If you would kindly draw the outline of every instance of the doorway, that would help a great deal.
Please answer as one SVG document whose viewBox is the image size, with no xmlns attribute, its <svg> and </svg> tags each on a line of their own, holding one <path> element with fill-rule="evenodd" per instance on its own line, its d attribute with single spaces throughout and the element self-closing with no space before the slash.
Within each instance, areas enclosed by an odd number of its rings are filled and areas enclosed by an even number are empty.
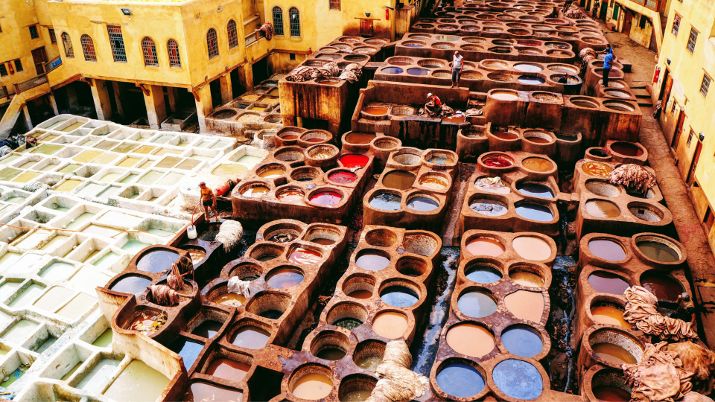
<svg viewBox="0 0 715 402">
<path fill-rule="evenodd" d="M 45 65 L 48 61 L 46 52 L 44 47 L 40 47 L 31 51 L 37 75 L 41 75 L 45 74 Z"/>
<path fill-rule="evenodd" d="M 686 116 L 685 112 L 680 109 L 677 122 L 672 140 L 670 146 L 673 150 L 677 149 L 680 137 L 681 137 Z"/>
<path fill-rule="evenodd" d="M 663 110 L 664 110 L 673 85 L 673 80 L 671 74 L 670 76 L 669 68 L 666 67 L 665 71 L 664 82 L 659 95 L 659 98 L 662 102 L 662 106 Z"/>
<path fill-rule="evenodd" d="M 695 179 L 695 170 L 699 161 L 701 154 L 703 146 L 702 141 L 698 139 L 695 152 L 691 162 L 686 181 L 688 185 L 691 185 Z"/>
<path fill-rule="evenodd" d="M 263 81 L 269 78 L 271 74 L 271 70 L 268 61 L 268 57 L 265 57 L 255 62 L 252 66 L 253 80 L 254 86 Z"/>
<path fill-rule="evenodd" d="M 222 105 L 222 100 L 220 82 L 218 78 L 210 82 L 210 90 L 212 101 L 212 107 L 215 108 Z"/>
<path fill-rule="evenodd" d="M 607 16 L 608 6 L 608 5 L 607 1 L 604 0 L 602 4 L 601 2 L 601 6 L 599 14 L 599 19 L 600 19 L 605 21 Z"/>
</svg>

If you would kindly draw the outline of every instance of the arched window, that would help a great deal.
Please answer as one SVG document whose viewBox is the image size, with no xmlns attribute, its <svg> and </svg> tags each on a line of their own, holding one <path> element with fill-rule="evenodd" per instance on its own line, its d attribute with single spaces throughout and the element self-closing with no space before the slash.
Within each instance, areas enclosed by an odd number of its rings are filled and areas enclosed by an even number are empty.
<svg viewBox="0 0 715 402">
<path fill-rule="evenodd" d="M 212 28 L 208 30 L 206 38 L 207 42 L 208 52 L 209 59 L 215 57 L 219 55 L 218 43 L 217 38 L 217 34 L 216 29 Z"/>
<path fill-rule="evenodd" d="M 167 48 L 169 60 L 170 67 L 181 67 L 181 64 L 178 44 L 175 39 L 170 39 L 167 43 Z"/>
<path fill-rule="evenodd" d="M 274 7 L 272 10 L 273 21 L 274 31 L 275 35 L 284 35 L 284 29 L 282 9 L 279 7 Z"/>
<path fill-rule="evenodd" d="M 62 41 L 65 52 L 66 57 L 70 58 L 74 58 L 74 53 L 71 40 L 69 34 L 65 32 L 63 32 L 61 36 Z"/>
<path fill-rule="evenodd" d="M 237 47 L 239 43 L 238 38 L 236 23 L 233 19 L 232 19 L 228 21 L 227 28 L 228 42 L 229 48 L 233 48 Z"/>
<path fill-rule="evenodd" d="M 148 37 L 144 37 L 141 42 L 142 51 L 144 59 L 145 66 L 159 66 L 155 43 L 152 39 Z"/>
<path fill-rule="evenodd" d="M 84 59 L 87 61 L 97 61 L 95 48 L 93 42 L 92 38 L 87 34 L 83 34 L 80 39 L 81 45 L 83 51 Z"/>
<path fill-rule="evenodd" d="M 292 6 L 289 10 L 289 16 L 290 32 L 291 36 L 298 37 L 300 36 L 300 18 L 298 9 Z"/>
</svg>

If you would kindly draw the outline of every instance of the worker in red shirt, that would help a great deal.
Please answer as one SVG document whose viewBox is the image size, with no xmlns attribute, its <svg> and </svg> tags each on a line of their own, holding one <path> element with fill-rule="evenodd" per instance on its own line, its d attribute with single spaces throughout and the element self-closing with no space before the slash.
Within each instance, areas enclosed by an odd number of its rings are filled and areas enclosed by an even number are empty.
<svg viewBox="0 0 715 402">
<path fill-rule="evenodd" d="M 425 107 L 432 116 L 436 115 L 437 116 L 441 115 L 442 111 L 442 102 L 439 97 L 431 93 L 428 93 L 425 105 Z"/>
</svg>

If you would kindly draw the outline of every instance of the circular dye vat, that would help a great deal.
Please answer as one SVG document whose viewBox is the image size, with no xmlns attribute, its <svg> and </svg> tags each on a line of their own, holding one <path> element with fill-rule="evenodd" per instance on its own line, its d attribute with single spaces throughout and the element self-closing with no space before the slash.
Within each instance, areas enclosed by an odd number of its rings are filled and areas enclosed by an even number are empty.
<svg viewBox="0 0 715 402">
<path fill-rule="evenodd" d="M 518 192 L 523 195 L 533 197 L 544 199 L 550 199 L 554 197 L 554 193 L 548 185 L 536 182 L 522 182 L 517 183 L 516 187 Z"/>
<path fill-rule="evenodd" d="M 470 209 L 477 213 L 481 215 L 488 216 L 499 216 L 504 215 L 508 212 L 508 208 L 506 204 L 499 201 L 487 199 L 478 199 L 470 204 Z"/>
<path fill-rule="evenodd" d="M 478 265 L 468 268 L 466 272 L 466 278 L 474 282 L 482 284 L 488 284 L 498 282 L 501 278 L 501 273 L 495 268 L 488 266 Z"/>
<path fill-rule="evenodd" d="M 332 190 L 321 190 L 312 194 L 309 199 L 313 203 L 322 207 L 332 207 L 336 206 L 340 203 L 343 198 L 343 196 L 340 192 Z"/>
<path fill-rule="evenodd" d="M 538 322 L 541 320 L 545 307 L 545 301 L 543 296 L 541 293 L 524 290 L 519 290 L 504 297 L 504 302 L 507 309 L 516 317 L 520 319 Z"/>
<path fill-rule="evenodd" d="M 284 202 L 291 203 L 303 203 L 304 197 L 304 193 L 301 188 L 293 187 L 285 188 L 276 191 L 276 198 Z"/>
<path fill-rule="evenodd" d="M 277 165 L 268 165 L 262 168 L 258 169 L 258 176 L 268 179 L 273 178 L 281 177 L 286 173 L 284 168 L 282 166 L 275 164 Z"/>
<path fill-rule="evenodd" d="M 537 76 L 522 75 L 518 77 L 518 82 L 525 85 L 540 85 L 545 83 L 545 79 Z"/>
<path fill-rule="evenodd" d="M 492 377 L 499 390 L 509 397 L 517 399 L 528 400 L 532 400 L 537 398 L 543 393 L 543 385 L 541 376 L 537 368 L 529 362 L 513 359 L 507 359 L 498 363 L 494 368 L 492 372 Z"/>
<path fill-rule="evenodd" d="M 118 292 L 138 294 L 144 291 L 152 282 L 151 280 L 141 276 L 134 275 L 130 275 L 123 278 L 114 284 L 110 289 L 110 290 Z"/>
<path fill-rule="evenodd" d="M 377 136 L 375 134 L 369 133 L 351 132 L 345 135 L 345 142 L 353 144 L 359 144 L 363 145 L 368 144 Z"/>
<path fill-rule="evenodd" d="M 630 286 L 628 282 L 616 275 L 605 271 L 595 271 L 589 275 L 588 280 L 589 284 L 595 291 L 605 293 L 620 295 Z"/>
<path fill-rule="evenodd" d="M 199 381 L 191 382 L 190 388 L 184 396 L 182 400 L 191 401 L 207 401 L 211 400 L 230 401 L 239 401 L 243 400 L 243 395 L 241 391 L 226 387 Z"/>
<path fill-rule="evenodd" d="M 439 208 L 439 202 L 430 197 L 421 195 L 417 195 L 408 199 L 407 203 L 407 207 L 413 210 L 421 212 L 426 212 L 433 211 Z"/>
<path fill-rule="evenodd" d="M 380 210 L 387 211 L 396 211 L 400 210 L 401 206 L 401 197 L 397 194 L 386 192 L 382 192 L 378 191 L 371 197 L 369 201 L 369 205 L 373 208 Z"/>
<path fill-rule="evenodd" d="M 359 154 L 345 154 L 340 157 L 339 161 L 343 167 L 348 168 L 362 168 L 366 166 L 370 159 L 367 156 Z"/>
<path fill-rule="evenodd" d="M 297 247 L 289 254 L 289 261 L 293 262 L 297 264 L 307 265 L 316 264 L 322 259 L 322 254 L 318 251 L 309 248 L 301 247 Z"/>
<path fill-rule="evenodd" d="M 434 174 L 427 174 L 422 176 L 419 180 L 419 184 L 424 187 L 430 189 L 438 191 L 447 189 L 449 187 L 449 183 L 448 179 L 438 175 Z"/>
<path fill-rule="evenodd" d="M 479 325 L 468 323 L 453 325 L 448 331 L 446 335 L 446 341 L 451 348 L 458 353 L 473 357 L 482 357 L 487 355 L 494 349 L 495 345 L 494 336 L 485 328 Z"/>
<path fill-rule="evenodd" d="M 514 140 L 518 139 L 518 135 L 515 133 L 507 131 L 498 131 L 491 133 L 491 134 L 500 139 L 505 140 Z"/>
<path fill-rule="evenodd" d="M 493 154 L 482 158 L 482 163 L 486 166 L 492 168 L 507 168 L 513 166 L 513 160 L 507 156 L 502 154 Z"/>
<path fill-rule="evenodd" d="M 381 69 L 380 72 L 387 74 L 399 74 L 403 73 L 404 70 L 401 68 L 399 67 L 389 66 Z"/>
<path fill-rule="evenodd" d="M 189 253 L 189 257 L 190 257 L 193 264 L 197 264 L 202 261 L 205 257 L 206 255 L 206 251 L 200 248 L 189 247 L 184 249 Z"/>
<path fill-rule="evenodd" d="M 350 171 L 336 171 L 329 174 L 328 177 L 329 180 L 335 183 L 342 184 L 348 184 L 352 183 L 356 181 L 358 176 L 354 173 Z"/>
<path fill-rule="evenodd" d="M 598 218 L 614 218 L 620 216 L 620 210 L 616 204 L 610 201 L 604 200 L 590 200 L 585 203 L 585 209 L 587 213 L 593 217 Z"/>
<path fill-rule="evenodd" d="M 504 253 L 505 249 L 504 245 L 498 240 L 492 238 L 486 237 L 478 237 L 468 242 L 466 248 L 469 253 L 475 256 L 482 256 L 495 257 L 499 256 Z"/>
<path fill-rule="evenodd" d="M 246 326 L 239 329 L 235 334 L 231 343 L 236 346 L 251 349 L 260 349 L 265 346 L 270 335 L 267 331 L 253 326 Z"/>
<path fill-rule="evenodd" d="M 505 329 L 501 335 L 501 340 L 508 352 L 514 355 L 528 358 L 536 356 L 542 352 L 543 348 L 543 342 L 538 332 L 534 329 L 525 325 L 515 325 Z"/>
<path fill-rule="evenodd" d="M 537 157 L 529 157 L 522 160 L 523 167 L 532 171 L 539 172 L 547 172 L 553 170 L 555 167 L 554 163 L 549 160 L 543 158 Z"/>
<path fill-rule="evenodd" d="M 217 358 L 212 360 L 207 369 L 205 374 L 211 375 L 231 381 L 239 381 L 244 378 L 251 367 L 249 364 L 226 358 Z"/>
<path fill-rule="evenodd" d="M 390 264 L 390 259 L 384 255 L 374 252 L 366 251 L 362 251 L 358 256 L 355 263 L 359 268 L 371 271 L 378 271 L 387 268 Z"/>
<path fill-rule="evenodd" d="M 622 347 L 618 345 L 610 343 L 597 343 L 591 346 L 591 347 L 595 356 L 619 366 L 622 364 L 637 364 L 637 359 L 632 354 Z"/>
<path fill-rule="evenodd" d="M 246 297 L 240 294 L 232 293 L 226 293 L 215 297 L 211 299 L 212 302 L 229 307 L 240 307 L 246 303 Z"/>
<path fill-rule="evenodd" d="M 621 194 L 619 188 L 607 182 L 599 180 L 588 180 L 585 185 L 586 189 L 591 192 L 597 195 L 604 197 L 615 197 Z"/>
<path fill-rule="evenodd" d="M 333 345 L 328 345 L 320 348 L 316 353 L 316 357 L 327 360 L 338 360 L 342 359 L 345 355 L 346 351 L 340 347 Z"/>
<path fill-rule="evenodd" d="M 625 250 L 619 242 L 613 240 L 601 238 L 602 239 L 594 239 L 589 241 L 588 246 L 590 252 L 596 257 L 609 261 L 622 261 L 626 259 L 627 255 Z"/>
<path fill-rule="evenodd" d="M 488 316 L 494 313 L 497 308 L 496 302 L 491 297 L 485 293 L 480 291 L 468 291 L 461 295 L 458 300 L 458 307 L 461 312 L 467 316 L 475 318 L 480 318 Z"/>
<path fill-rule="evenodd" d="M 367 114 L 379 116 L 387 114 L 389 111 L 389 107 L 384 105 L 380 105 L 373 104 L 369 105 L 368 105 L 362 109 L 362 113 L 363 112 Z"/>
<path fill-rule="evenodd" d="M 429 74 L 429 70 L 424 68 L 417 67 L 407 68 L 407 73 L 411 75 L 423 76 Z"/>
<path fill-rule="evenodd" d="M 379 335 L 389 339 L 397 339 L 403 337 L 408 327 L 408 322 L 407 317 L 402 313 L 388 311 L 379 313 L 375 317 L 372 326 L 373 330 Z"/>
<path fill-rule="evenodd" d="M 677 301 L 679 296 L 685 291 L 680 282 L 673 277 L 669 275 L 652 270 L 648 270 L 640 278 L 641 285 L 654 294 L 659 300 L 663 300 L 673 302 Z"/>
<path fill-rule="evenodd" d="M 591 176 L 599 177 L 604 178 L 608 178 L 613 169 L 610 165 L 600 162 L 586 162 L 581 165 L 583 172 Z"/>
<path fill-rule="evenodd" d="M 515 268 L 510 271 L 509 276 L 512 282 L 518 285 L 530 287 L 542 287 L 544 284 L 544 279 L 538 274 L 534 272 L 524 268 Z"/>
<path fill-rule="evenodd" d="M 325 374 L 313 372 L 308 374 L 303 375 L 293 384 L 291 393 L 298 398 L 309 400 L 319 400 L 325 398 L 332 392 L 333 386 L 332 380 Z"/>
<path fill-rule="evenodd" d="M 590 311 L 594 321 L 598 323 L 630 330 L 631 326 L 628 322 L 626 322 L 623 316 L 624 312 L 623 309 L 614 304 L 606 303 L 598 303 L 590 307 Z"/>
<path fill-rule="evenodd" d="M 396 170 L 388 173 L 383 176 L 382 181 L 383 185 L 388 188 L 400 190 L 405 190 L 411 188 L 414 183 L 416 177 L 413 173 L 406 171 Z"/>
<path fill-rule="evenodd" d="M 266 186 L 262 185 L 254 185 L 246 188 L 241 192 L 241 196 L 248 198 L 260 198 L 269 193 L 270 189 Z"/>
<path fill-rule="evenodd" d="M 537 73 L 542 71 L 544 69 L 540 66 L 535 64 L 525 63 L 518 63 L 513 66 L 514 70 L 521 71 L 519 72 Z"/>
<path fill-rule="evenodd" d="M 656 261 L 666 263 L 670 263 L 679 261 L 680 257 L 679 253 L 668 245 L 657 241 L 647 240 L 639 240 L 636 244 L 639 250 L 647 257 Z"/>
<path fill-rule="evenodd" d="M 280 268 L 269 273 L 266 278 L 266 282 L 269 287 L 276 289 L 283 289 L 295 286 L 304 281 L 304 275 L 299 270 L 286 268 Z"/>
<path fill-rule="evenodd" d="M 441 390 L 454 397 L 463 398 L 468 398 L 478 394 L 485 388 L 485 380 L 479 371 L 471 365 L 465 362 L 456 360 L 450 361 L 442 365 L 436 376 L 436 381 Z"/>
<path fill-rule="evenodd" d="M 617 153 L 627 156 L 633 157 L 637 157 L 643 155 L 643 151 L 642 148 L 632 143 L 628 142 L 618 141 L 610 144 L 611 149 Z"/>
<path fill-rule="evenodd" d="M 595 397 L 600 401 L 617 402 L 627 402 L 631 400 L 631 391 L 627 388 L 620 370 L 611 370 L 607 369 L 598 371 L 592 378 L 592 391 Z"/>
<path fill-rule="evenodd" d="M 415 291 L 405 286 L 391 286 L 381 292 L 380 297 L 383 302 L 391 306 L 403 308 L 408 308 L 416 304 L 419 299 L 419 297 Z"/>
<path fill-rule="evenodd" d="M 156 251 L 151 251 L 143 255 L 136 264 L 138 270 L 148 272 L 158 273 L 159 272 L 163 272 L 171 268 L 172 264 L 178 260 L 179 254 L 173 251 L 163 250 L 154 250 Z"/>
<path fill-rule="evenodd" d="M 517 94 L 513 92 L 503 91 L 494 91 L 489 94 L 489 96 L 497 100 L 504 101 L 515 101 L 519 99 L 518 95 Z"/>
<path fill-rule="evenodd" d="M 515 208 L 517 215 L 527 219 L 539 222 L 551 222 L 554 218 L 553 214 L 550 209 L 546 206 L 539 204 L 527 202 L 522 202 L 515 204 L 516 208 Z"/>
<path fill-rule="evenodd" d="M 333 325 L 351 330 L 363 324 L 363 321 L 360 320 L 356 318 L 350 317 L 346 317 L 337 320 L 333 322 Z"/>
<path fill-rule="evenodd" d="M 533 261 L 542 261 L 548 259 L 552 253 L 551 248 L 548 242 L 540 237 L 532 236 L 518 236 L 512 240 L 512 246 L 518 255 L 525 259 Z"/>
<path fill-rule="evenodd" d="M 191 333 L 198 336 L 206 338 L 211 338 L 217 334 L 221 327 L 222 327 L 223 323 L 218 321 L 212 320 L 205 320 L 194 329 Z"/>
</svg>

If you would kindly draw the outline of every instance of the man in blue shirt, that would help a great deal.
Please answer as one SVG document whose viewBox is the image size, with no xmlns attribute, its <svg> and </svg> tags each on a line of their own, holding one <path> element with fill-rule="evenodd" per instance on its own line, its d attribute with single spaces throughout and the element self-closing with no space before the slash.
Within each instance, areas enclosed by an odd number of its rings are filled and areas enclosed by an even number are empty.
<svg viewBox="0 0 715 402">
<path fill-rule="evenodd" d="M 613 50 L 610 44 L 609 44 L 605 52 L 606 53 L 604 58 L 603 65 L 603 86 L 608 87 L 609 76 L 614 58 Z"/>
</svg>

